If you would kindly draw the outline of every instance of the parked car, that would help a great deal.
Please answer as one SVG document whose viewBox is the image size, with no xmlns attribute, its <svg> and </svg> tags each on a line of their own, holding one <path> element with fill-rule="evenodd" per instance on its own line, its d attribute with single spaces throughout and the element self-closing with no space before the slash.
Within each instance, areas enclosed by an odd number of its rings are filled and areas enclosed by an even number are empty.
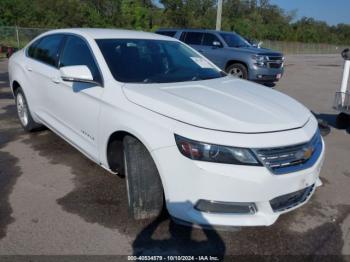
<svg viewBox="0 0 350 262">
<path fill-rule="evenodd" d="M 284 70 L 284 57 L 282 53 L 259 47 L 259 46 L 248 41 L 244 38 L 236 33 L 230 32 L 210 30 L 182 29 L 160 29 L 155 32 L 158 34 L 174 37 L 186 43 L 200 52 L 224 71 L 237 77 L 263 83 L 271 83 L 278 81 L 282 77 Z"/>
<path fill-rule="evenodd" d="M 0 53 L 6 53 L 6 57 L 9 58 L 12 54 L 18 50 L 18 48 L 8 46 L 2 45 L 0 45 Z"/>
<path fill-rule="evenodd" d="M 9 57 L 13 55 L 12 54 L 16 52 L 17 50 L 18 52 L 18 48 L 10 47 L 7 48 L 6 56 L 7 58 L 11 58 Z"/>
<path fill-rule="evenodd" d="M 316 119 L 308 109 L 290 97 L 272 89 L 227 75 L 206 58 L 177 39 L 155 34 L 135 31 L 104 29 L 62 29 L 44 33 L 29 43 L 26 47 L 12 55 L 9 61 L 9 79 L 16 103 L 20 123 L 26 131 L 32 131 L 44 125 L 56 133 L 96 163 L 112 173 L 124 175 L 126 180 L 129 210 L 135 219 L 149 218 L 158 215 L 164 203 L 172 217 L 178 222 L 205 225 L 242 226 L 271 225 L 281 214 L 305 204 L 320 184 L 319 175 L 324 156 L 324 143 L 319 131 Z"/>
</svg>

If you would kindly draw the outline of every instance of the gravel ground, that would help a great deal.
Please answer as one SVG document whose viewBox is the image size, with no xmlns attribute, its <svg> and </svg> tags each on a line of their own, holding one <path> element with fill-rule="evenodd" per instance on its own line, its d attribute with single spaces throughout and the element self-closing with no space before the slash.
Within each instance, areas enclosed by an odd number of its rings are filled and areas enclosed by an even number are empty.
<svg viewBox="0 0 350 262">
<path fill-rule="evenodd" d="M 78 254 L 91 255 L 171 254 L 262 255 L 338 255 L 336 260 L 348 260 L 340 255 L 350 254 L 350 157 L 350 135 L 344 130 L 340 130 L 334 127 L 337 113 L 331 109 L 334 95 L 340 84 L 343 62 L 340 56 L 314 55 L 288 56 L 286 62 L 286 71 L 284 77 L 274 88 L 290 95 L 305 104 L 320 118 L 328 121 L 331 126 L 331 133 L 325 137 L 327 150 L 325 163 L 321 175 L 323 186 L 318 189 L 310 202 L 297 210 L 281 216 L 275 224 L 269 227 L 244 228 L 239 230 L 223 231 L 192 229 L 174 224 L 166 214 L 153 221 L 136 222 L 128 219 L 125 180 L 108 173 L 87 159 L 80 153 L 49 130 L 28 134 L 23 132 L 16 117 L 14 102 L 7 81 L 7 60 L 0 61 L 0 255 L 39 255 Z"/>
</svg>

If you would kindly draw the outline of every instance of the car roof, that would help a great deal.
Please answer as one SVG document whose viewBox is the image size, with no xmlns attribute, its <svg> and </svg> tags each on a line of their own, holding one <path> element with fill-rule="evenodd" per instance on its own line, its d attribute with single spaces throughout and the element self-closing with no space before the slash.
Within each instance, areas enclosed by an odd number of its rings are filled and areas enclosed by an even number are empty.
<svg viewBox="0 0 350 262">
<path fill-rule="evenodd" d="M 63 33 L 71 33 L 85 36 L 87 35 L 94 39 L 112 39 L 116 38 L 116 39 L 120 38 L 127 39 L 146 39 L 161 40 L 165 40 L 178 41 L 175 39 L 170 37 L 152 33 L 140 31 L 120 29 L 113 29 L 91 28 L 70 28 L 68 29 L 60 29 L 48 31 L 46 34 Z"/>
<path fill-rule="evenodd" d="M 179 28 L 161 28 L 156 31 L 156 32 L 167 31 L 179 31 L 196 32 L 202 32 L 219 33 L 227 33 L 236 34 L 236 32 L 232 31 L 221 31 L 210 29 L 203 29 Z"/>
</svg>

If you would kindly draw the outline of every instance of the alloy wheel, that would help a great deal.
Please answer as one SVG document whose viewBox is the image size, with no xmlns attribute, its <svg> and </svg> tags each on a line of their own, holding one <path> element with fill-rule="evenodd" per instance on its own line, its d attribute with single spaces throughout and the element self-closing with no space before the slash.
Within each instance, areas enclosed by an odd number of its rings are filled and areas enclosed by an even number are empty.
<svg viewBox="0 0 350 262">
<path fill-rule="evenodd" d="M 20 120 L 23 126 L 27 126 L 28 124 L 28 109 L 24 98 L 22 94 L 18 92 L 16 102 L 17 108 L 17 112 Z"/>
<path fill-rule="evenodd" d="M 238 68 L 233 68 L 229 71 L 229 75 L 230 74 L 239 78 L 243 78 L 244 75 L 243 74 L 242 70 Z"/>
</svg>

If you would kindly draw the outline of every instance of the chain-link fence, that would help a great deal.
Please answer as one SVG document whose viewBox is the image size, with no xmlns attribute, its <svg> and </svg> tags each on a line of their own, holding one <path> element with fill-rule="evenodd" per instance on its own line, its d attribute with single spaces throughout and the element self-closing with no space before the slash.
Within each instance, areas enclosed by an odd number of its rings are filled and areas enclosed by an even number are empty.
<svg viewBox="0 0 350 262">
<path fill-rule="evenodd" d="M 285 54 L 338 54 L 344 49 L 348 47 L 349 46 L 343 45 L 339 45 L 319 43 L 310 43 L 292 42 L 278 41 L 264 40 L 262 44 L 262 48 L 263 47 L 278 51 L 282 51 Z"/>
<path fill-rule="evenodd" d="M 46 31 L 51 30 L 47 28 L 29 28 L 17 27 L 1 26 L 0 29 L 0 44 L 1 46 L 10 47 L 21 48 L 27 44 L 27 43 L 38 35 Z"/>
<path fill-rule="evenodd" d="M 348 46 L 316 43 L 309 43 L 291 42 L 279 41 L 263 40 L 262 47 L 269 48 L 273 50 L 281 51 L 286 54 L 332 54 L 339 53 Z M 34 28 L 12 27 L 8 27 L 4 26 L 0 28 L 0 46 L 10 47 L 21 48 L 26 45 L 29 41 L 38 35 L 51 29 L 47 28 Z"/>
</svg>

